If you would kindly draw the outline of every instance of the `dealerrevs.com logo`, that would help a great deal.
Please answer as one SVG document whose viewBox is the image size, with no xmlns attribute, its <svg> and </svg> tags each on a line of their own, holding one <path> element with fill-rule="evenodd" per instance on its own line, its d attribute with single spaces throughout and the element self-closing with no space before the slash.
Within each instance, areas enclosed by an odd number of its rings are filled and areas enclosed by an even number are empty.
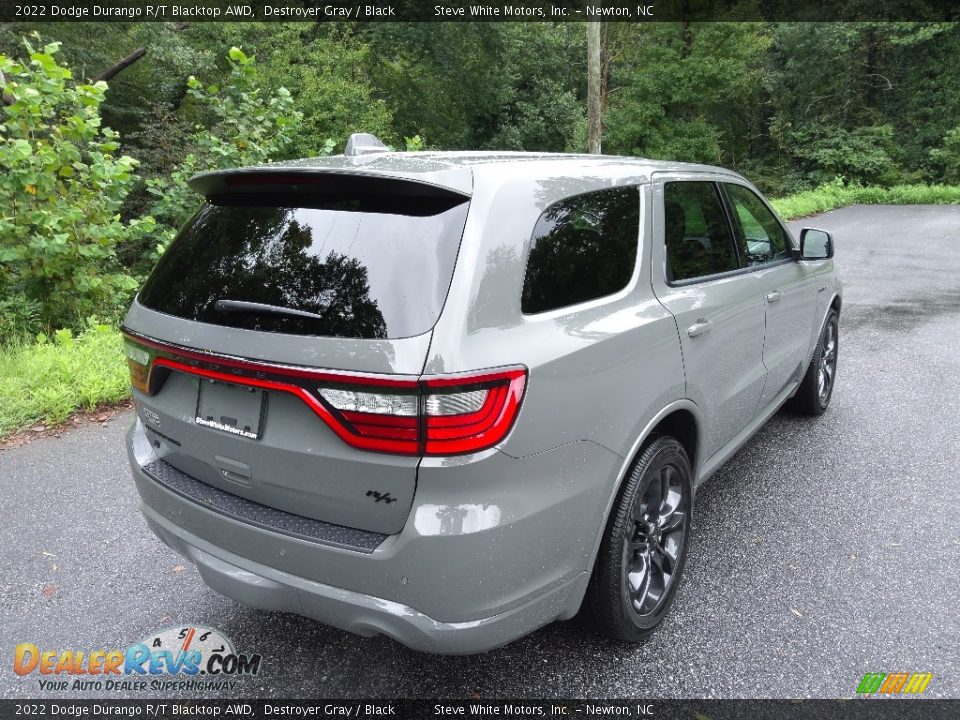
<svg viewBox="0 0 960 720">
<path fill-rule="evenodd" d="M 124 649 L 45 649 L 31 643 L 20 643 L 15 648 L 13 670 L 19 676 L 36 676 L 40 690 L 49 691 L 79 690 L 113 691 L 228 690 L 238 687 L 238 678 L 255 675 L 261 670 L 262 655 L 238 653 L 232 641 L 218 630 L 196 626 L 165 628 Z"/>
</svg>

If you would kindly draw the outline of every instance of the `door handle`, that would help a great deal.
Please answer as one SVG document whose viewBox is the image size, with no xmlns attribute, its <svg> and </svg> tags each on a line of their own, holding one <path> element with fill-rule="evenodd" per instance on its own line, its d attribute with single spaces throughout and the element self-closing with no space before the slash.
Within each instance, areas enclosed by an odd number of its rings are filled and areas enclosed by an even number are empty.
<svg viewBox="0 0 960 720">
<path fill-rule="evenodd" d="M 770 292 L 765 295 L 766 302 L 771 303 L 779 301 L 781 298 L 781 293 L 777 290 L 775 290 Z"/>
<path fill-rule="evenodd" d="M 706 334 L 710 329 L 710 320 L 700 319 L 699 320 L 687 328 L 687 335 L 692 338 Z"/>
</svg>

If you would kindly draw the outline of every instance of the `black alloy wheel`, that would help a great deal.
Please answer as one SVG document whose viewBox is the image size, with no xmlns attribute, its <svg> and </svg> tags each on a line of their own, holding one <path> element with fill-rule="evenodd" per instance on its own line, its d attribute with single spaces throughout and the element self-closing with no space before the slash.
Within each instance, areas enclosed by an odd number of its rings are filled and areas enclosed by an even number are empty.
<svg viewBox="0 0 960 720">
<path fill-rule="evenodd" d="M 621 641 L 636 642 L 652 632 L 664 618 L 672 603 L 684 568 L 690 532 L 692 503 L 692 468 L 683 445 L 672 436 L 659 436 L 648 443 L 634 463 L 613 506 L 588 589 L 584 612 L 590 617 L 602 634 Z"/>
</svg>

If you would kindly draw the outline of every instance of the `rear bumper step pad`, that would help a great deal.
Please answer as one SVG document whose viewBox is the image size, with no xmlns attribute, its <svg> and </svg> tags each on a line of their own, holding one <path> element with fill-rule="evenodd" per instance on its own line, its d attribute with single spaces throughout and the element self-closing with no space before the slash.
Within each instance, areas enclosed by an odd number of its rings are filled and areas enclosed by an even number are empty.
<svg viewBox="0 0 960 720">
<path fill-rule="evenodd" d="M 211 486 L 184 473 L 163 460 L 155 460 L 141 467 L 144 473 L 161 485 L 185 498 L 233 519 L 271 531 L 310 541 L 366 553 L 373 552 L 389 535 L 346 527 L 298 515 L 257 503 Z"/>
</svg>

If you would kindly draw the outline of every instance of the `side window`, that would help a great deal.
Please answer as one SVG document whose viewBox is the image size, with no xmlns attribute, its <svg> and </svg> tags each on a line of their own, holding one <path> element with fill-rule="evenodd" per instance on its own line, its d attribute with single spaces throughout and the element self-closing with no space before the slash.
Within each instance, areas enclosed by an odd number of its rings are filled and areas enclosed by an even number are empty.
<svg viewBox="0 0 960 720">
<path fill-rule="evenodd" d="M 715 184 L 711 182 L 668 182 L 664 190 L 665 230 L 668 279 L 672 281 L 685 280 L 738 269 L 739 265 L 731 231 Z"/>
<path fill-rule="evenodd" d="M 521 301 L 522 312 L 529 314 L 543 312 L 610 295 L 624 288 L 632 277 L 636 261 L 639 236 L 639 194 L 635 186 L 587 193 L 568 198 L 553 204 L 542 213 L 534 227 Z"/>
<path fill-rule="evenodd" d="M 775 217 L 755 193 L 742 185 L 724 184 L 733 211 L 735 228 L 739 245 L 748 265 L 756 265 L 789 257 L 789 243 L 785 231 Z"/>
</svg>

